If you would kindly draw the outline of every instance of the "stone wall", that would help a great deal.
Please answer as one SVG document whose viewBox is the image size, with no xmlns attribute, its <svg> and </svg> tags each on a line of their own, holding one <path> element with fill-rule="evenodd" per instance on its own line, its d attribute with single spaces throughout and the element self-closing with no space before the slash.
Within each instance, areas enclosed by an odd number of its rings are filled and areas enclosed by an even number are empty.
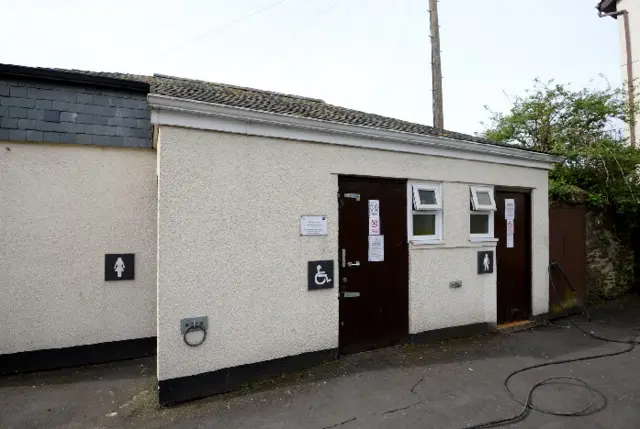
<svg viewBox="0 0 640 429">
<path fill-rule="evenodd" d="M 629 291 L 633 283 L 634 252 L 631 241 L 615 230 L 613 223 L 605 215 L 591 212 L 587 212 L 586 244 L 587 258 L 587 300 L 591 301 L 605 299 L 610 299 Z"/>
</svg>

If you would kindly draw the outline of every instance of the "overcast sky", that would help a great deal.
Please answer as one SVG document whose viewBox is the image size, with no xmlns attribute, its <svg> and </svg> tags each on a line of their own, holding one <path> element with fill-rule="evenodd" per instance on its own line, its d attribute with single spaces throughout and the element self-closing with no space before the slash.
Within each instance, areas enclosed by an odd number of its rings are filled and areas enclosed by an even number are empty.
<svg viewBox="0 0 640 429">
<path fill-rule="evenodd" d="M 429 21 L 428 0 L 197 0 L 171 1 L 111 0 L 105 3 L 83 0 L 0 0 L 3 19 L 0 25 L 0 63 L 148 74 L 161 73 L 278 91 L 319 98 L 333 104 L 432 125 Z M 500 111 L 508 108 L 507 94 L 523 93 L 535 77 L 552 78 L 579 86 L 606 84 L 603 75 L 615 86 L 621 83 L 617 21 L 598 18 L 594 0 L 443 0 L 439 1 L 444 85 L 445 128 L 470 134 L 483 130 L 479 122 L 487 118 L 484 104 Z"/>
</svg>

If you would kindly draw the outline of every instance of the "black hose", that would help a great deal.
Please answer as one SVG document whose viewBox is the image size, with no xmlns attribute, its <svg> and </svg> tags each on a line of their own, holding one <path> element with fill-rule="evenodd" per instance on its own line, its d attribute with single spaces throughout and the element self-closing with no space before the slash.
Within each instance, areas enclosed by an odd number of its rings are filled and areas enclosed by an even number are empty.
<svg viewBox="0 0 640 429">
<path fill-rule="evenodd" d="M 596 394 L 601 394 L 595 388 L 580 378 L 568 376 L 549 377 L 535 384 L 529 389 L 526 399 L 522 400 L 515 396 L 509 386 L 510 379 L 520 373 L 539 368 L 567 363 L 584 361 L 620 355 L 631 351 L 635 348 L 638 328 L 632 329 L 628 340 L 616 340 L 603 337 L 587 331 L 574 322 L 567 310 L 560 304 L 562 310 L 570 323 L 579 330 L 592 338 L 607 342 L 629 345 L 623 350 L 577 358 L 554 361 L 528 366 L 512 372 L 504 379 L 503 386 L 507 394 L 516 402 L 523 406 L 523 410 L 518 414 L 514 416 L 465 427 L 464 429 L 482 429 L 502 426 L 518 422 L 526 418 L 531 409 L 546 414 L 557 416 L 582 416 L 591 414 L 599 410 L 593 408 L 596 402 Z M 585 388 L 592 396 L 591 402 L 586 406 L 578 410 L 566 411 L 558 411 L 544 408 L 533 404 L 532 397 L 535 390 L 540 386 L 559 380 L 570 380 Z M 550 282 L 553 290 L 557 293 L 551 274 L 551 269 L 556 268 L 563 276 L 574 294 L 579 301 L 577 294 L 566 274 L 557 261 L 551 261 L 548 270 Z M 579 303 L 590 321 L 591 317 L 583 303 Z"/>
</svg>

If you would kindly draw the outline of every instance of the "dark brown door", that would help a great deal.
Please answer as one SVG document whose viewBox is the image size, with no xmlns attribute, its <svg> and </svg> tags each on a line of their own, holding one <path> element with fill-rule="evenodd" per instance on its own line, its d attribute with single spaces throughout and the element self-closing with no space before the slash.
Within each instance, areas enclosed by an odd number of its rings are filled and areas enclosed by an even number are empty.
<svg viewBox="0 0 640 429">
<path fill-rule="evenodd" d="M 550 208 L 549 215 L 549 244 L 550 260 L 558 263 L 562 271 L 557 268 L 552 268 L 551 273 L 549 293 L 549 312 L 554 313 L 561 313 L 563 308 L 570 308 L 578 305 L 577 297 L 582 303 L 585 297 L 586 270 L 586 206 L 567 206 L 555 205 Z M 572 287 L 577 296 L 573 294 Z"/>
<path fill-rule="evenodd" d="M 340 352 L 347 353 L 386 346 L 405 340 L 408 334 L 408 261 L 406 195 L 406 181 L 386 179 L 340 176 L 339 181 L 339 329 Z M 370 231 L 370 210 L 375 221 L 375 204 L 379 202 L 379 236 L 375 227 Z M 370 240 L 374 251 L 383 240 L 383 255 L 375 251 L 370 255 Z"/>
<path fill-rule="evenodd" d="M 530 194 L 523 192 L 502 191 L 497 190 L 495 194 L 497 209 L 494 222 L 495 236 L 499 239 L 497 247 L 497 321 L 498 325 L 518 321 L 528 320 L 531 316 L 531 241 Z M 507 236 L 507 221 L 505 217 L 505 202 L 513 200 L 515 210 L 513 224 L 513 239 L 511 243 Z"/>
</svg>

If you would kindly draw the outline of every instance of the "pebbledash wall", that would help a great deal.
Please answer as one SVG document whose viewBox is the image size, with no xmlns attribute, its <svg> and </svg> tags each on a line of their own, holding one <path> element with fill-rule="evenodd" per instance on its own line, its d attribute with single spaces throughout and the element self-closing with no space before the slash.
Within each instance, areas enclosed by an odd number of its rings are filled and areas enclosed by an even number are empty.
<svg viewBox="0 0 640 429">
<path fill-rule="evenodd" d="M 138 87 L 135 91 L 93 83 L 67 82 L 54 73 L 55 80 L 0 76 L 0 244 L 0 373 L 40 369 L 133 356 L 143 349 L 152 354 L 155 347 L 156 281 L 156 153 L 152 148 L 150 123 L 145 91 Z M 135 281 L 105 282 L 105 253 L 136 253 Z M 125 340 L 147 339 L 143 345 Z M 123 345 L 124 349 L 114 350 L 112 342 Z M 105 344 L 89 350 L 81 346 Z"/>
<path fill-rule="evenodd" d="M 521 162 L 523 166 L 481 161 L 492 157 L 490 148 L 470 160 L 288 139 L 246 135 L 272 129 L 289 130 L 283 125 L 192 115 L 175 111 L 164 111 L 153 104 L 152 122 L 160 124 L 157 145 L 159 159 L 158 242 L 158 373 L 161 401 L 174 399 L 171 380 L 237 366 L 338 347 L 338 288 L 309 292 L 306 287 L 306 260 L 333 259 L 337 267 L 338 231 L 338 175 L 358 175 L 443 182 L 444 220 L 444 243 L 439 245 L 410 245 L 410 333 L 484 322 L 496 324 L 496 275 L 477 276 L 475 269 L 478 248 L 495 248 L 495 243 L 470 243 L 469 238 L 469 184 L 483 184 L 530 188 L 532 192 L 532 303 L 534 315 L 548 312 L 548 236 L 547 169 L 551 164 Z M 179 329 L 180 318 L 208 315 L 209 327 L 206 343 L 194 349 L 185 347 Z M 301 214 L 328 214 L 328 235 L 324 237 L 300 237 L 299 226 Z M 463 280 L 463 287 L 455 290 L 448 287 L 449 280 Z M 197 129 L 210 127 L 230 132 Z M 163 383 L 169 392 L 163 399 Z M 308 132 L 312 141 L 315 131 Z M 342 139 L 336 132 L 335 141 Z"/>
</svg>

